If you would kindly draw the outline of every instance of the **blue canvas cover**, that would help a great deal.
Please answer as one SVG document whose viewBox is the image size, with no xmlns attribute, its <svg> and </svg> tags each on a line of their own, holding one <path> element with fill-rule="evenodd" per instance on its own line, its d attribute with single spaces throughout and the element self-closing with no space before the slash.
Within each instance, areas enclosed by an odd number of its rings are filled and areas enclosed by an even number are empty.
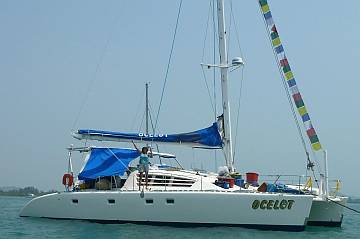
<svg viewBox="0 0 360 239">
<path fill-rule="evenodd" d="M 173 134 L 156 134 L 130 133 L 125 133 L 108 131 L 94 130 L 84 129 L 78 130 L 76 138 L 83 139 L 92 139 L 91 136 L 94 136 L 96 140 L 105 140 L 113 141 L 111 140 L 124 141 L 140 141 L 170 143 L 185 143 L 193 145 L 197 145 L 213 147 L 222 147 L 222 140 L 219 131 L 218 127 L 218 123 L 214 122 L 213 125 L 207 128 L 187 133 Z"/>
<path fill-rule="evenodd" d="M 78 176 L 79 180 L 86 180 L 95 179 L 99 177 L 118 175 L 123 175 L 131 161 L 140 156 L 140 153 L 136 150 L 131 149 L 109 148 L 92 148 L 89 158 L 85 166 Z"/>
<path fill-rule="evenodd" d="M 278 192 L 282 193 L 299 194 L 303 194 L 305 193 L 296 189 L 290 188 L 287 186 L 283 184 L 274 184 L 268 183 L 267 186 L 267 192 Z"/>
</svg>

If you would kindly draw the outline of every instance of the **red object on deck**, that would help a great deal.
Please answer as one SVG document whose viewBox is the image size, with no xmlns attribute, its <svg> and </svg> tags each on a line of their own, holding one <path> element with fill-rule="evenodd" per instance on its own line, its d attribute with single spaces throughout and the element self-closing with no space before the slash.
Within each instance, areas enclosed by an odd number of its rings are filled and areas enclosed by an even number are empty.
<svg viewBox="0 0 360 239">
<path fill-rule="evenodd" d="M 235 179 L 233 178 L 224 178 L 223 181 L 225 181 L 229 183 L 229 188 L 233 188 L 235 184 Z"/>
<path fill-rule="evenodd" d="M 250 172 L 246 173 L 246 181 L 250 183 L 257 183 L 258 181 L 258 177 L 259 175 L 257 173 L 253 172 Z"/>
</svg>

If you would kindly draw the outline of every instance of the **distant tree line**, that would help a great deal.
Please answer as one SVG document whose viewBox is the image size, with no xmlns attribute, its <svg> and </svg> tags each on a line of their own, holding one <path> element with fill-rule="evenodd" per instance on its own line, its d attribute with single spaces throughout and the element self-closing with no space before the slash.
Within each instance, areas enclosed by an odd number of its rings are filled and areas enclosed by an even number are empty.
<svg viewBox="0 0 360 239">
<path fill-rule="evenodd" d="M 38 189 L 32 186 L 28 186 L 30 187 L 20 188 L 18 188 L 7 190 L 0 189 L 0 196 L 28 196 L 32 195 L 37 196 L 43 195 L 55 192 L 58 192 L 54 190 L 46 191 L 46 192 L 38 190 Z"/>
</svg>

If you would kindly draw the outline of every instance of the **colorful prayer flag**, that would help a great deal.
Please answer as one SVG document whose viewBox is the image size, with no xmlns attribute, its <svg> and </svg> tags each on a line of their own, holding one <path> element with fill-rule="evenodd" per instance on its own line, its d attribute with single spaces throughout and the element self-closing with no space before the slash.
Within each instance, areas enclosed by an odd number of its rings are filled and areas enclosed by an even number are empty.
<svg viewBox="0 0 360 239">
<path fill-rule="evenodd" d="M 300 101 L 295 101 L 295 104 L 297 108 L 299 108 L 305 105 L 304 104 L 304 103 L 302 99 L 298 100 Z"/>
<path fill-rule="evenodd" d="M 307 113 L 302 116 L 300 117 L 302 117 L 302 121 L 305 122 L 310 121 L 310 118 L 308 113 Z"/>
<path fill-rule="evenodd" d="M 300 115 L 301 116 L 302 116 L 307 113 L 306 107 L 304 106 L 299 108 L 298 107 L 298 111 Z"/>
<path fill-rule="evenodd" d="M 290 87 L 290 90 L 293 95 L 299 93 L 298 87 L 296 85 L 292 87 Z"/>
<path fill-rule="evenodd" d="M 287 72 L 285 73 L 285 77 L 288 81 L 289 80 L 294 78 L 292 71 Z"/>
<path fill-rule="evenodd" d="M 322 147 L 320 143 L 321 142 L 317 142 L 317 143 L 312 144 L 312 148 L 316 151 L 320 150 L 321 148 L 322 150 Z"/>
<path fill-rule="evenodd" d="M 275 50 L 277 54 L 279 54 L 283 52 L 284 50 L 282 45 L 278 45 L 280 46 L 275 47 Z"/>
<path fill-rule="evenodd" d="M 267 0 L 259 0 L 260 5 L 262 6 L 267 5 Z"/>
<path fill-rule="evenodd" d="M 282 59 L 280 60 L 280 64 L 282 67 L 290 65 L 289 64 L 287 58 Z"/>
<path fill-rule="evenodd" d="M 277 34 L 277 29 L 275 25 L 274 23 L 271 29 L 272 32 L 276 32 Z"/>
<path fill-rule="evenodd" d="M 288 85 L 290 88 L 296 85 L 296 82 L 294 78 L 292 79 L 287 81 Z"/>
<path fill-rule="evenodd" d="M 289 65 L 285 65 L 283 68 L 283 72 L 286 73 L 290 71 L 291 71 L 291 69 Z"/>
<path fill-rule="evenodd" d="M 266 5 L 264 5 L 260 8 L 262 8 L 262 12 L 265 13 L 269 11 L 269 7 L 266 3 Z"/>
<path fill-rule="evenodd" d="M 314 135 L 310 137 L 309 137 L 312 144 L 317 143 L 315 142 L 319 142 L 319 140 L 317 136 L 318 135 Z"/>
<path fill-rule="evenodd" d="M 299 92 L 294 94 L 293 93 L 293 97 L 294 101 L 298 101 L 303 99 L 302 98 Z"/>
<path fill-rule="evenodd" d="M 272 32 L 271 35 L 271 39 L 273 40 L 279 37 L 278 33 L 276 32 Z"/>
<path fill-rule="evenodd" d="M 270 36 L 273 47 L 282 70 L 283 76 L 285 78 L 288 85 L 288 88 L 292 95 L 293 101 L 299 113 L 303 123 L 311 145 L 315 151 L 320 150 L 322 147 L 320 143 L 317 135 L 313 127 L 308 113 L 303 100 L 301 96 L 298 88 L 292 71 L 287 58 L 286 58 L 283 46 L 280 39 L 277 29 L 274 23 L 270 9 L 267 0 L 259 0 L 260 7 L 267 25 L 268 32 Z M 310 180 L 311 183 L 311 177 Z"/>
<path fill-rule="evenodd" d="M 311 128 L 307 130 L 307 135 L 310 137 L 314 135 L 316 135 L 315 129 L 313 128 Z"/>
<path fill-rule="evenodd" d="M 265 19 L 266 20 L 272 18 L 271 12 L 269 12 L 271 11 L 267 12 L 263 14 Z"/>
<path fill-rule="evenodd" d="M 303 122 L 306 130 L 307 130 L 311 128 L 313 128 L 313 127 L 310 120 L 308 121 Z"/>
<path fill-rule="evenodd" d="M 280 38 L 279 37 L 277 38 L 272 41 L 273 46 L 277 46 L 281 44 Z"/>
</svg>

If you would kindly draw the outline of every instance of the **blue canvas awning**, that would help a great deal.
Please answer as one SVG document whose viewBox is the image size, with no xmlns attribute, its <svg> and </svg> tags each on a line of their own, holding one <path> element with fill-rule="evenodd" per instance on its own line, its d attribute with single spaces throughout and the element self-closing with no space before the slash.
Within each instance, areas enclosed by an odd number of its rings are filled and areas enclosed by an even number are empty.
<svg viewBox="0 0 360 239">
<path fill-rule="evenodd" d="M 125 172 L 128 167 L 129 163 L 136 158 L 141 154 L 136 150 L 131 149 L 109 148 L 92 148 L 90 154 L 89 158 L 86 164 L 83 169 L 80 173 L 78 177 L 79 180 L 84 180 L 95 179 L 99 177 L 111 176 L 118 175 L 122 176 Z"/>
</svg>

